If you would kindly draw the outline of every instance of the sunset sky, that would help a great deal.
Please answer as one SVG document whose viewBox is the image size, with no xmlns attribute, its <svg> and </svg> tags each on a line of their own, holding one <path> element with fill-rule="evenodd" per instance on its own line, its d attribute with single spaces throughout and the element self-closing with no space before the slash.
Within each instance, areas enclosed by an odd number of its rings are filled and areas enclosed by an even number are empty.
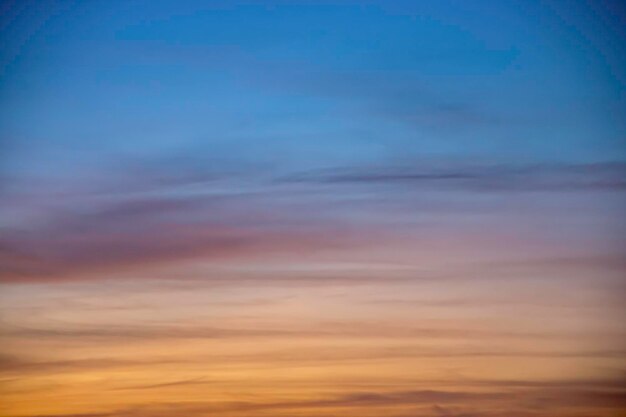
<svg viewBox="0 0 626 417">
<path fill-rule="evenodd" d="M 446 1 L 2 1 L 0 12 L 0 417 L 624 417 L 626 408 L 626 10 L 619 1 Z"/>
</svg>

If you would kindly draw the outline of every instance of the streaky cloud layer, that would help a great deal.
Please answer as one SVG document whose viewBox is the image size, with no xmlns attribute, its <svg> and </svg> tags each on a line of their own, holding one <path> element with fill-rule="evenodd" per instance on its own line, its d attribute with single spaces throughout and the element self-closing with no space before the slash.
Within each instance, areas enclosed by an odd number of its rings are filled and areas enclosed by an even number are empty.
<svg viewBox="0 0 626 417">
<path fill-rule="evenodd" d="M 0 415 L 8 417 L 381 417 L 618 417 L 626 411 L 626 329 L 623 324 L 626 265 L 626 134 L 624 9 L 616 2 L 352 1 L 332 2 L 147 1 L 113 2 L 4 2 L 0 8 L 0 110 Z"/>
</svg>

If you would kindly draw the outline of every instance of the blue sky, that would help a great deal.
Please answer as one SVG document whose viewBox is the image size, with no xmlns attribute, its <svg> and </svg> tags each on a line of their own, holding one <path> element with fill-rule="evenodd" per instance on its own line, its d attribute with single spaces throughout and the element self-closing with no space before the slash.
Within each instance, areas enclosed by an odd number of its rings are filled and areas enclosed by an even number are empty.
<svg viewBox="0 0 626 417">
<path fill-rule="evenodd" d="M 91 170 L 99 163 L 122 157 L 158 158 L 162 154 L 202 155 L 213 160 L 283 166 L 287 169 L 381 162 L 399 157 L 419 160 L 435 158 L 472 159 L 489 163 L 588 162 L 624 159 L 624 32 L 608 4 L 575 2 L 337 2 L 183 2 L 111 2 L 46 2 L 14 7 L 3 17 L 4 38 L 9 41 L 3 55 L 2 134 L 10 171 L 36 173 Z M 66 165 L 62 170 L 46 166 L 52 162 Z"/>
<path fill-rule="evenodd" d="M 626 208 L 626 36 L 623 5 L 612 1 L 23 1 L 0 2 L 0 323 L 0 414 L 9 417 L 155 417 L 220 415 L 226 417 L 339 417 L 582 416 L 614 417 L 625 409 L 626 330 L 624 324 Z"/>
</svg>

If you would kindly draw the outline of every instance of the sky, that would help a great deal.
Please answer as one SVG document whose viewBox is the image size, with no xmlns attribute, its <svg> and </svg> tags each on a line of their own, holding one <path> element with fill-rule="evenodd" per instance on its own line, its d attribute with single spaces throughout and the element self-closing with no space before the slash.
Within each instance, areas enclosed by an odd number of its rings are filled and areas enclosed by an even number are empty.
<svg viewBox="0 0 626 417">
<path fill-rule="evenodd" d="M 21 1 L 0 2 L 0 416 L 14 417 L 618 417 L 626 414 L 626 197 L 626 10 L 618 1 L 350 1 Z"/>
</svg>

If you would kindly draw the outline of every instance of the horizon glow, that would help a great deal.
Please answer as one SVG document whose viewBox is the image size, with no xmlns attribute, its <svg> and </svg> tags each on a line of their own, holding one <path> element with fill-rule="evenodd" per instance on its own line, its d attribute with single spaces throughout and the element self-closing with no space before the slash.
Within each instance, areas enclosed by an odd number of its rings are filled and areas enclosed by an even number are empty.
<svg viewBox="0 0 626 417">
<path fill-rule="evenodd" d="M 5 1 L 1 6 L 0 151 L 0 415 L 4 417 L 616 417 L 626 414 L 626 239 L 626 100 L 626 35 L 623 3 L 606 1 L 184 1 Z"/>
</svg>

